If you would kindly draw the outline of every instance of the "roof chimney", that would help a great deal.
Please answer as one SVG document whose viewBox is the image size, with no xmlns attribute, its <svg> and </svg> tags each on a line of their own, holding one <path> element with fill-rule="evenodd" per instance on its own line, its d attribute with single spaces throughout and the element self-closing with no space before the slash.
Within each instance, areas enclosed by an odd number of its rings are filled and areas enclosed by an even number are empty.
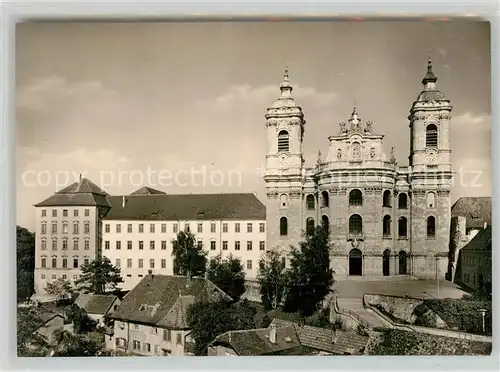
<svg viewBox="0 0 500 372">
<path fill-rule="evenodd" d="M 126 204 L 127 201 L 125 196 L 122 196 L 122 208 L 125 208 Z"/>
<path fill-rule="evenodd" d="M 270 342 L 274 344 L 276 344 L 277 340 L 277 331 L 275 326 L 273 324 L 270 331 L 269 340 Z"/>
</svg>

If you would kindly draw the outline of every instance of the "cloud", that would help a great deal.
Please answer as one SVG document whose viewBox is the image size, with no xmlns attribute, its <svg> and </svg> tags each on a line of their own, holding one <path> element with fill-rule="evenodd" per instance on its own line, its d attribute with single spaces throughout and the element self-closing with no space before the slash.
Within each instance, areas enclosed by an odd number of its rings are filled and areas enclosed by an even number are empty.
<svg viewBox="0 0 500 372">
<path fill-rule="evenodd" d="M 213 100 L 203 102 L 204 106 L 212 107 L 218 109 L 241 108 L 241 105 L 249 105 L 263 107 L 268 107 L 278 98 L 280 93 L 279 86 L 275 85 L 269 85 L 258 87 L 254 87 L 248 84 L 243 85 L 235 85 L 231 87 L 225 92 Z M 303 87 L 296 85 L 293 90 L 292 95 L 297 99 L 298 103 L 310 107 L 321 108 L 332 104 L 337 99 L 337 94 L 333 92 L 320 92 L 312 87 Z"/>
<path fill-rule="evenodd" d="M 29 84 L 19 89 L 17 95 L 17 107 L 37 111 L 49 109 L 53 105 L 60 103 L 65 100 L 72 99 L 76 101 L 90 97 L 94 99 L 99 99 L 115 96 L 115 92 L 104 87 L 102 83 L 98 81 L 81 81 L 71 83 L 67 81 L 65 77 L 57 76 L 48 76 L 50 77 L 37 78 L 33 79 Z"/>
<path fill-rule="evenodd" d="M 447 52 L 446 50 L 442 48 L 438 48 L 438 52 L 442 57 L 446 57 L 447 56 Z"/>
</svg>

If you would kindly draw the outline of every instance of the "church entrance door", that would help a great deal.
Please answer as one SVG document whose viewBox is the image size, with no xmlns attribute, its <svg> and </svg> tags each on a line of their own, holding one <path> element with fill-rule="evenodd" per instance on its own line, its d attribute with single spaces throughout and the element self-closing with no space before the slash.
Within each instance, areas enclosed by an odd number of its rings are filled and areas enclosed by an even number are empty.
<svg viewBox="0 0 500 372">
<path fill-rule="evenodd" d="M 388 249 L 383 252 L 383 276 L 389 276 L 390 274 L 390 252 Z"/>
<path fill-rule="evenodd" d="M 356 249 L 352 249 L 349 253 L 349 275 L 354 276 L 361 276 L 362 274 L 362 252 L 358 249 L 354 248 Z"/>
</svg>

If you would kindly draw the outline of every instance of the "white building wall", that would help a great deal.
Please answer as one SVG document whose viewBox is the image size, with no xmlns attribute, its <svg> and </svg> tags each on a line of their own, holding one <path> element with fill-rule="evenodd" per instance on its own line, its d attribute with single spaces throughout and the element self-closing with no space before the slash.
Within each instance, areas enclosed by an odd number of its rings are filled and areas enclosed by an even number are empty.
<svg viewBox="0 0 500 372">
<path fill-rule="evenodd" d="M 119 265 L 124 282 L 120 287 L 125 290 L 131 290 L 151 269 L 154 274 L 173 275 L 172 241 L 176 238 L 178 232 L 188 224 L 190 230 L 203 245 L 208 254 L 209 259 L 220 254 L 225 258 L 231 254 L 241 260 L 247 279 L 256 279 L 258 271 L 258 262 L 266 248 L 266 226 L 264 220 L 214 220 L 169 221 L 103 220 L 103 255 L 109 258 L 113 265 Z M 143 249 L 139 249 L 141 240 L 143 244 Z M 248 242 L 251 242 L 251 250 L 248 249 Z M 162 260 L 165 260 L 165 267 L 162 267 Z M 151 248 L 151 242 L 154 242 L 154 249 Z M 201 232 L 197 227 L 201 223 Z M 227 232 L 223 227 L 227 223 Z M 247 228 L 251 224 L 251 233 Z M 143 229 L 140 233 L 140 225 L 143 225 Z M 240 242 L 238 251 L 236 242 Z M 225 243 L 227 241 L 227 249 L 224 249 Z M 151 264 L 152 259 L 154 263 L 154 268 Z M 211 230 L 214 223 L 215 230 Z M 129 260 L 131 260 L 131 267 L 129 267 Z M 239 233 L 236 225 L 239 224 Z M 161 229 L 164 224 L 166 229 Z M 128 231 L 131 224 L 131 232 Z M 155 227 L 151 231 L 151 225 Z M 128 248 L 131 241 L 131 249 Z"/>
</svg>

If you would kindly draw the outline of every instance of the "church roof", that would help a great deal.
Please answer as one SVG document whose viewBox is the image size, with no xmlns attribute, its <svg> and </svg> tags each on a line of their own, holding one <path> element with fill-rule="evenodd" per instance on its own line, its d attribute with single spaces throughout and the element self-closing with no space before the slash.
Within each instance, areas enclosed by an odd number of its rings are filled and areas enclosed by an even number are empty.
<svg viewBox="0 0 500 372">
<path fill-rule="evenodd" d="M 462 249 L 462 251 L 490 251 L 491 253 L 492 247 L 492 230 L 491 226 L 481 230 L 474 236 L 470 242 L 465 245 Z"/>
<path fill-rule="evenodd" d="M 280 86 L 281 94 L 279 98 L 273 103 L 272 108 L 293 107 L 298 107 L 297 103 L 291 94 L 293 89 L 289 80 L 289 74 L 288 67 L 285 68 L 284 79 Z"/>
<path fill-rule="evenodd" d="M 452 205 L 451 212 L 452 217 L 462 216 L 466 218 L 466 229 L 482 229 L 485 223 L 491 226 L 492 214 L 492 201 L 491 197 L 461 197 Z"/>
<path fill-rule="evenodd" d="M 435 84 L 438 79 L 432 69 L 432 62 L 430 57 L 429 59 L 427 68 L 427 72 L 422 81 L 424 87 L 423 91 L 419 94 L 417 98 L 417 102 L 442 101 L 447 99 L 444 94 L 438 90 Z"/>
<path fill-rule="evenodd" d="M 162 194 L 166 194 L 165 192 L 148 187 L 145 186 L 131 193 L 130 195 L 149 195 Z"/>
</svg>

